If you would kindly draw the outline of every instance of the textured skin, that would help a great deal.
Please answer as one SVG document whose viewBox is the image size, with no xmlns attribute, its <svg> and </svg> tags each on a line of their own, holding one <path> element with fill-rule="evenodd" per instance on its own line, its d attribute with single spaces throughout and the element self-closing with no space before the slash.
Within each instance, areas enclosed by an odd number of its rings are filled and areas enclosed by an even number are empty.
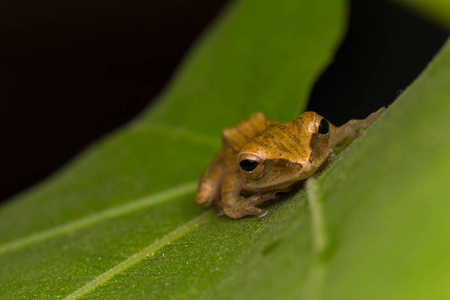
<svg viewBox="0 0 450 300">
<path fill-rule="evenodd" d="M 256 207 L 265 201 L 276 198 L 278 193 L 288 191 L 293 184 L 314 174 L 323 163 L 335 157 L 334 150 L 336 146 L 359 136 L 365 128 L 371 125 L 383 112 L 384 107 L 362 120 L 351 120 L 338 128 L 329 123 L 329 132 L 325 134 L 318 133 L 320 121 L 324 118 L 313 112 L 304 112 L 296 120 L 284 122 L 276 122 L 269 119 L 262 113 L 258 112 L 233 126 L 227 128 L 222 131 L 223 148 L 204 171 L 199 183 L 199 187 L 196 199 L 197 203 L 206 206 L 214 204 L 227 216 L 236 219 L 249 215 L 254 215 L 264 219 L 268 214 L 267 210 Z M 239 163 L 244 160 L 251 160 L 260 163 L 253 171 L 247 172 L 241 169 Z"/>
</svg>

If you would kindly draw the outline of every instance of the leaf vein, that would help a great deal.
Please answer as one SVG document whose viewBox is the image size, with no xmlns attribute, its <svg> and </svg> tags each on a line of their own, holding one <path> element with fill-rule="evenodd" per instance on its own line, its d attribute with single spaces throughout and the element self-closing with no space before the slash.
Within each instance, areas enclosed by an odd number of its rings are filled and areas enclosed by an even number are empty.
<svg viewBox="0 0 450 300">
<path fill-rule="evenodd" d="M 308 281 L 305 286 L 304 292 L 304 299 L 320 299 L 320 292 L 326 276 L 327 262 L 325 258 L 325 255 L 329 246 L 329 238 L 327 233 L 325 216 L 322 202 L 323 196 L 319 189 L 320 187 L 318 181 L 314 178 L 310 178 L 306 184 L 307 197 L 311 215 L 312 242 L 314 254 L 314 259 L 309 271 Z"/>
<path fill-rule="evenodd" d="M 127 259 L 100 275 L 76 291 L 65 298 L 65 300 L 78 299 L 83 296 L 92 291 L 99 286 L 110 280 L 114 276 L 119 274 L 128 268 L 156 252 L 168 244 L 180 238 L 196 228 L 203 223 L 210 219 L 215 214 L 212 210 L 208 210 L 190 221 L 180 226 L 160 239 L 151 244 L 147 247 L 139 252 L 131 256 Z"/>
<path fill-rule="evenodd" d="M 140 209 L 158 204 L 179 196 L 195 192 L 197 185 L 197 180 L 179 185 L 158 193 L 149 195 L 135 200 L 127 202 L 87 216 L 71 222 L 38 232 L 0 246 L 0 255 L 16 250 L 34 243 L 43 241 L 64 234 L 70 233 L 100 222 L 136 211 Z"/>
</svg>

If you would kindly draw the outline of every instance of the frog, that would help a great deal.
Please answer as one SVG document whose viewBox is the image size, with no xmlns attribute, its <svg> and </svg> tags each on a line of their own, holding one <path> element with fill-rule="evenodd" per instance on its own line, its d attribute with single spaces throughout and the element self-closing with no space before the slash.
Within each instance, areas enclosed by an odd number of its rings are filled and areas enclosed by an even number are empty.
<svg viewBox="0 0 450 300">
<path fill-rule="evenodd" d="M 289 192 L 295 184 L 312 176 L 324 165 L 336 157 L 336 148 L 355 139 L 385 111 L 386 107 L 382 107 L 364 119 L 352 119 L 339 127 L 334 125 L 316 112 L 308 111 L 301 113 L 296 119 L 291 121 L 277 122 L 270 119 L 262 112 L 255 112 L 245 119 L 232 126 L 222 129 L 222 148 L 214 157 L 201 176 L 199 181 L 196 199 L 197 203 L 204 206 L 216 206 L 219 210 L 221 215 L 234 219 L 238 219 L 248 216 L 255 216 L 261 220 L 269 216 L 269 211 L 258 206 L 269 200 L 279 199 L 283 193 Z"/>
</svg>

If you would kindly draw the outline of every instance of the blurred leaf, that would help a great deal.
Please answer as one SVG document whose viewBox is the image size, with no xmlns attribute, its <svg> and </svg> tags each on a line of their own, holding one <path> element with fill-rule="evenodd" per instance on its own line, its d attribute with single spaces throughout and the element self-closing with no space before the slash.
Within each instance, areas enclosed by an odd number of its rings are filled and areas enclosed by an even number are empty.
<svg viewBox="0 0 450 300">
<path fill-rule="evenodd" d="M 236 263 L 228 279 L 220 282 L 212 291 L 216 299 L 228 299 L 236 294 L 240 298 L 323 299 L 450 299 L 450 260 L 447 253 L 450 248 L 450 192 L 448 186 L 450 175 L 450 100 L 450 41 L 445 46 L 424 72 L 365 134 L 348 148 L 319 176 L 308 181 L 306 192 L 297 195 L 276 207 L 277 215 L 264 222 L 261 226 L 265 230 L 262 236 L 253 235 L 250 249 L 241 256 L 242 266 Z"/>
<path fill-rule="evenodd" d="M 398 2 L 429 18 L 434 21 L 439 23 L 445 27 L 450 30 L 450 1 L 446 0 L 395 0 Z"/>
<path fill-rule="evenodd" d="M 220 130 L 258 110 L 263 111 L 270 117 L 279 120 L 293 119 L 305 106 L 306 99 L 314 80 L 330 60 L 343 33 L 345 22 L 345 5 L 340 1 L 285 0 L 281 1 L 247 0 L 234 2 L 201 39 L 157 103 L 135 121 L 100 141 L 47 181 L 15 198 L 0 209 L 0 289 L 3 298 L 58 298 L 70 295 L 77 298 L 85 294 L 89 297 L 161 298 L 169 295 L 181 298 L 206 296 L 221 288 L 241 267 L 249 267 L 243 259 L 274 230 L 301 223 L 305 225 L 305 245 L 309 245 L 309 217 L 301 210 L 293 210 L 298 201 L 271 206 L 271 211 L 280 208 L 267 223 L 250 218 L 238 221 L 217 219 L 212 212 L 197 205 L 194 200 L 197 178 L 220 145 Z M 268 239 L 269 244 L 255 250 L 268 255 L 278 248 L 278 243 Z M 307 265 L 309 253 L 304 247 L 302 261 Z M 301 218 L 292 218 L 293 214 L 301 214 Z"/>
</svg>

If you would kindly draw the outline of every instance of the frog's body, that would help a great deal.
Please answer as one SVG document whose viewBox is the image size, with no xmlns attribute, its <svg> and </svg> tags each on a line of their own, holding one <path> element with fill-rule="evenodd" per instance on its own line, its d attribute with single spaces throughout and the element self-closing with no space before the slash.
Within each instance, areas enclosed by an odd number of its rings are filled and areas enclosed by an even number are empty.
<svg viewBox="0 0 450 300">
<path fill-rule="evenodd" d="M 383 112 L 384 107 L 363 120 L 351 120 L 340 127 L 336 127 L 314 112 L 304 112 L 296 120 L 285 122 L 276 122 L 269 119 L 262 113 L 254 113 L 248 118 L 231 127 L 224 129 L 222 133 L 223 147 L 203 173 L 199 185 L 196 201 L 201 205 L 208 206 L 214 203 L 229 217 L 237 219 L 249 215 L 253 215 L 263 218 L 269 215 L 267 211 L 256 206 L 265 201 L 276 198 L 278 193 L 288 191 L 293 184 L 314 174 L 325 161 L 333 159 L 335 147 L 347 140 L 355 138 Z"/>
</svg>

